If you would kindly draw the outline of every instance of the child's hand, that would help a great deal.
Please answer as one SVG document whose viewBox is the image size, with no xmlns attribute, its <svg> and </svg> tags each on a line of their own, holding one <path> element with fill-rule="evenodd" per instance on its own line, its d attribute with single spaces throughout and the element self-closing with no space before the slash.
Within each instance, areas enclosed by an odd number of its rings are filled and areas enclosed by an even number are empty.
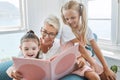
<svg viewBox="0 0 120 80">
<path fill-rule="evenodd" d="M 116 80 L 116 75 L 113 71 L 108 68 L 109 69 L 104 69 L 105 77 L 106 75 L 107 80 Z"/>
<path fill-rule="evenodd" d="M 82 68 L 86 63 L 85 59 L 83 57 L 79 57 L 78 56 L 77 61 L 78 68 Z"/>
<path fill-rule="evenodd" d="M 77 58 L 77 62 L 76 62 L 74 70 L 76 70 L 82 68 L 86 63 L 85 59 L 84 58 L 80 56 L 80 57 Z"/>
<path fill-rule="evenodd" d="M 21 80 L 23 77 L 21 73 L 17 71 L 13 71 L 11 74 L 12 78 L 16 80 Z"/>
</svg>

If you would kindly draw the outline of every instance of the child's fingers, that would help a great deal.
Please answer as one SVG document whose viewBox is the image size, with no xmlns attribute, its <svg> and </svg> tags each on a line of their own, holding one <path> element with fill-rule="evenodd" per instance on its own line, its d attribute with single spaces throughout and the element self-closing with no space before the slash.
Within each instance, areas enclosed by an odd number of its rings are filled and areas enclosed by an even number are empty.
<svg viewBox="0 0 120 80">
<path fill-rule="evenodd" d="M 22 74 L 20 72 L 16 71 L 16 75 L 19 79 L 23 78 Z"/>
<path fill-rule="evenodd" d="M 78 67 L 81 68 L 84 66 L 84 62 L 80 61 L 78 64 Z"/>
<path fill-rule="evenodd" d="M 12 73 L 12 77 L 17 80 L 21 80 L 23 77 L 21 73 L 17 71 L 13 71 Z"/>
<path fill-rule="evenodd" d="M 80 68 L 84 66 L 85 64 L 85 59 L 82 57 L 78 57 L 77 60 L 78 67 L 80 67 Z"/>
</svg>

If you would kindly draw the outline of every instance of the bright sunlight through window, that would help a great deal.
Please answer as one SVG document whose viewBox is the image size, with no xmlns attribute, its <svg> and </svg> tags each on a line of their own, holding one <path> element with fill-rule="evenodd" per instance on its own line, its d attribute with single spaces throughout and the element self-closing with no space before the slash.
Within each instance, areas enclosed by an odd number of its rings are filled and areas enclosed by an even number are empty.
<svg viewBox="0 0 120 80">
<path fill-rule="evenodd" d="M 21 30 L 25 28 L 24 27 L 23 24 L 24 26 L 23 22 L 24 24 L 23 19 L 24 21 L 23 17 L 22 10 L 20 7 L 22 6 L 22 0 L 0 0 L 0 32 L 9 31 L 17 30 Z"/>
</svg>

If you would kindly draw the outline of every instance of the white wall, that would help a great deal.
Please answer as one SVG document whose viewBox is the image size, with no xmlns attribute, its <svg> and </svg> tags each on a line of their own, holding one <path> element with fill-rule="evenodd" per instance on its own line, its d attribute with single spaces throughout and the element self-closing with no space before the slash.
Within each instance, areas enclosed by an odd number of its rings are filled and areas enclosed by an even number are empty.
<svg viewBox="0 0 120 80">
<path fill-rule="evenodd" d="M 28 11 L 28 26 L 31 28 L 28 28 L 34 30 L 37 34 L 38 36 L 40 33 L 40 27 L 43 26 L 43 22 L 42 24 L 43 21 L 48 15 L 53 14 L 57 16 L 60 15 L 59 12 L 61 10 L 58 9 L 59 3 L 58 1 L 60 0 L 29 0 L 27 1 L 28 5 L 27 3 Z"/>
</svg>

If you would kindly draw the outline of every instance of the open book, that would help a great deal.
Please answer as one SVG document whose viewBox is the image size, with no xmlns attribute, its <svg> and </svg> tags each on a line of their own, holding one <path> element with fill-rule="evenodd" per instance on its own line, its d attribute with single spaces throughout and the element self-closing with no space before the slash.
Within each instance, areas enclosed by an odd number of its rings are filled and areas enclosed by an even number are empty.
<svg viewBox="0 0 120 80">
<path fill-rule="evenodd" d="M 74 65 L 76 61 L 76 57 L 78 52 L 77 47 L 78 46 L 74 46 L 72 47 L 71 47 L 61 52 L 51 61 L 49 60 L 35 59 L 19 58 L 13 57 L 13 61 L 16 69 L 17 70 L 22 73 L 24 78 L 23 80 L 57 80 L 62 77 L 72 72 L 72 71 L 74 67 Z"/>
</svg>

